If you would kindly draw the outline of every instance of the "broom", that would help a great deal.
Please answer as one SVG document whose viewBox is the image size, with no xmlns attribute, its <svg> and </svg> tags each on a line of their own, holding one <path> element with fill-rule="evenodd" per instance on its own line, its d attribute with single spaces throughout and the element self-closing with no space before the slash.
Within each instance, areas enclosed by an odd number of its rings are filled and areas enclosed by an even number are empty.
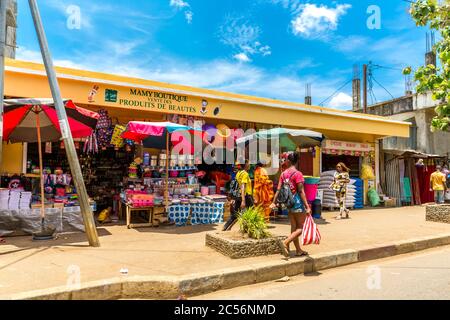
<svg viewBox="0 0 450 320">
<path fill-rule="evenodd" d="M 39 159 L 40 173 L 41 177 L 40 178 L 41 200 L 40 216 L 41 220 L 41 231 L 33 233 L 33 240 L 50 240 L 54 239 L 54 234 L 56 230 L 55 226 L 46 225 L 45 220 L 45 196 L 44 189 L 43 168 L 43 164 L 41 142 L 41 136 L 40 123 L 39 112 L 42 110 L 34 110 L 36 117 L 38 144 Z"/>
</svg>

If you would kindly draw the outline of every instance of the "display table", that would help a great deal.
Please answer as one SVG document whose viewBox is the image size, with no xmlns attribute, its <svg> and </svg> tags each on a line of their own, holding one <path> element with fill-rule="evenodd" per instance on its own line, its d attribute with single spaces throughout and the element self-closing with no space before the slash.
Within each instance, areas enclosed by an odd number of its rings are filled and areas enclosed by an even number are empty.
<svg viewBox="0 0 450 320">
<path fill-rule="evenodd" d="M 186 226 L 189 220 L 192 225 L 207 224 L 217 224 L 223 222 L 225 202 L 213 202 L 211 203 L 200 203 L 184 204 L 170 205 L 168 215 L 169 220 L 174 222 L 178 226 Z"/>
<path fill-rule="evenodd" d="M 120 206 L 124 206 L 125 207 L 126 215 L 126 220 L 127 228 L 129 229 L 134 228 L 147 227 L 151 227 L 158 226 L 158 224 L 155 224 L 155 209 L 159 208 L 165 208 L 162 206 L 154 206 L 138 207 L 134 207 L 130 204 L 125 202 L 121 202 Z M 131 216 L 133 212 L 147 212 L 149 215 L 149 222 L 147 223 L 132 224 L 131 221 Z M 121 212 L 121 207 L 118 212 Z"/>
<path fill-rule="evenodd" d="M 18 210 L 0 210 L 0 236 L 25 235 L 32 234 L 41 230 L 41 224 L 40 209 L 22 209 Z M 67 207 L 71 210 L 62 207 L 60 208 L 45 208 L 45 223 L 55 227 L 57 233 L 80 232 L 84 232 L 85 229 L 80 207 Z"/>
</svg>

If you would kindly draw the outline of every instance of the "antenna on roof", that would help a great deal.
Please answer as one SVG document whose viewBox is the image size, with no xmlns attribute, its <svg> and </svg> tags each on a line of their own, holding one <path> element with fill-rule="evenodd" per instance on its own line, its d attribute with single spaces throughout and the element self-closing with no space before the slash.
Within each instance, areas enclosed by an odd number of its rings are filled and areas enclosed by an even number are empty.
<svg viewBox="0 0 450 320">
<path fill-rule="evenodd" d="M 305 104 L 308 105 L 312 105 L 311 84 L 312 83 L 307 83 L 305 86 Z"/>
</svg>

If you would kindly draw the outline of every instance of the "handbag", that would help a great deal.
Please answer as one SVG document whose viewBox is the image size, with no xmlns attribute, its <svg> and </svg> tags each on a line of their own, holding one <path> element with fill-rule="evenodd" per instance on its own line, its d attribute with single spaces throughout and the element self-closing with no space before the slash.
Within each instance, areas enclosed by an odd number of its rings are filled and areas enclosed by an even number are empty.
<svg viewBox="0 0 450 320">
<path fill-rule="evenodd" d="M 308 215 L 304 223 L 302 235 L 302 245 L 320 244 L 321 239 L 321 235 L 316 224 L 315 224 L 314 220 L 311 215 Z"/>
</svg>

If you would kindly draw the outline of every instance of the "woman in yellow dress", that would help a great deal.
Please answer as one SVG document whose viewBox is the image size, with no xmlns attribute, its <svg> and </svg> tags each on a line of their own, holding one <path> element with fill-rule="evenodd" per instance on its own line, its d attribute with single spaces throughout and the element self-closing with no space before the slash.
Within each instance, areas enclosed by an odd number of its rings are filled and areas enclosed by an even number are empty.
<svg viewBox="0 0 450 320">
<path fill-rule="evenodd" d="M 270 179 L 267 172 L 264 168 L 262 163 L 258 163 L 255 170 L 254 175 L 254 190 L 253 194 L 256 207 L 259 206 L 263 209 L 267 223 L 270 219 L 271 210 L 270 206 L 273 200 L 274 194 L 273 187 L 273 183 Z"/>
</svg>

